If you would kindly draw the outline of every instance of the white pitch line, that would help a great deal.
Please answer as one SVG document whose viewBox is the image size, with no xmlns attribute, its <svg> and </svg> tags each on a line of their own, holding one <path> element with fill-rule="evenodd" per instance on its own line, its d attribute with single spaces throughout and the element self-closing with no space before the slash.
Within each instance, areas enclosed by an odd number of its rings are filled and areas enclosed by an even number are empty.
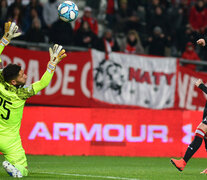
<svg viewBox="0 0 207 180">
<path fill-rule="evenodd" d="M 108 179 L 124 180 L 138 180 L 140 179 L 132 178 L 119 177 L 113 176 L 107 176 L 91 175 L 77 174 L 65 173 L 61 173 L 45 172 L 34 172 L 32 173 L 44 174 L 59 175 L 70 176 L 85 177 L 97 178 Z"/>
</svg>

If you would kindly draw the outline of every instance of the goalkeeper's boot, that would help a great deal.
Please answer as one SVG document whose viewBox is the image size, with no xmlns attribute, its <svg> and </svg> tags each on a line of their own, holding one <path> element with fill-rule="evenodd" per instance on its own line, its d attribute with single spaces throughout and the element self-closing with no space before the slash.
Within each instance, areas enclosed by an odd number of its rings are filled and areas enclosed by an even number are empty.
<svg viewBox="0 0 207 180">
<path fill-rule="evenodd" d="M 205 174 L 206 176 L 207 172 L 207 169 L 206 169 L 201 172 L 199 173 L 201 174 Z"/>
<path fill-rule="evenodd" d="M 4 161 L 2 164 L 7 173 L 11 176 L 15 178 L 22 178 L 23 177 L 21 173 L 17 168 L 7 161 Z"/>
<path fill-rule="evenodd" d="M 171 163 L 180 171 L 183 171 L 186 165 L 186 161 L 185 163 L 184 159 L 177 160 L 175 159 L 171 159 Z"/>
</svg>

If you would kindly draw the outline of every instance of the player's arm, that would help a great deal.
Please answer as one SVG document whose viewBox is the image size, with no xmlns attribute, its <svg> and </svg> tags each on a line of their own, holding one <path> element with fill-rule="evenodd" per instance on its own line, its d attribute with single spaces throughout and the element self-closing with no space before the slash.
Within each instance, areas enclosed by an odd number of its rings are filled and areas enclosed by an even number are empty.
<svg viewBox="0 0 207 180">
<path fill-rule="evenodd" d="M 206 87 L 201 79 L 198 79 L 195 83 L 195 85 L 199 88 L 204 92 L 207 94 L 207 87 Z"/>
<path fill-rule="evenodd" d="M 32 84 L 32 88 L 33 88 L 35 94 L 36 94 L 43 89 L 48 86 L 52 78 L 57 65 L 61 60 L 67 56 L 64 49 L 63 49 L 61 45 L 59 45 L 55 44 L 53 48 L 49 48 L 50 58 L 50 60 L 47 66 L 47 70 L 46 71 L 42 77 L 41 80 L 36 82 Z"/>
<path fill-rule="evenodd" d="M 40 80 L 28 86 L 25 86 L 21 88 L 19 88 L 17 93 L 19 97 L 20 98 L 24 100 L 25 100 L 32 96 L 36 94 L 47 86 L 48 86 L 53 76 L 54 72 L 56 68 L 56 65 L 65 57 L 66 57 L 65 51 L 66 50 L 62 49 L 62 46 L 55 44 L 53 48 L 49 48 L 50 56 L 50 60 L 48 63 L 46 72 L 43 75 Z"/>
<path fill-rule="evenodd" d="M 10 23 L 12 22 L 6 22 L 5 25 L 5 31 L 4 35 L 0 41 L 0 56 L 5 47 L 6 46 L 10 43 L 11 39 L 17 37 L 21 35 L 21 32 L 18 32 L 18 27 L 14 22 Z M 0 57 L 0 69 L 3 69 L 3 63 Z"/>
</svg>

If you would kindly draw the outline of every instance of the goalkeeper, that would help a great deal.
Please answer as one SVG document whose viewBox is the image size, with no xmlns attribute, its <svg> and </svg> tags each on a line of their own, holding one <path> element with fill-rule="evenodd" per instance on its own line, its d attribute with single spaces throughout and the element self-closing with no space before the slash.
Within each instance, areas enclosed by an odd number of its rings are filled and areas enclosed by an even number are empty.
<svg viewBox="0 0 207 180">
<path fill-rule="evenodd" d="M 0 70 L 0 152 L 2 152 L 5 158 L 5 160 L 2 165 L 7 172 L 10 176 L 20 178 L 28 175 L 27 165 L 27 161 L 24 149 L 23 149 L 19 132 L 25 101 L 30 97 L 36 94 L 44 88 L 49 84 L 52 78 L 57 64 L 66 56 L 65 51 L 60 45 L 55 44 L 53 49 L 49 48 L 50 60 L 47 66 L 47 69 L 40 81 L 38 81 L 26 87 L 25 84 L 27 77 L 21 67 L 15 64 L 8 64 L 5 68 Z M 18 26 L 13 22 L 6 22 L 5 25 L 5 33 L 3 37 L 0 42 L 0 55 L 5 47 L 10 43 L 11 39 L 21 35 L 18 31 Z M 1 59 L 0 64 L 2 65 Z"/>
</svg>

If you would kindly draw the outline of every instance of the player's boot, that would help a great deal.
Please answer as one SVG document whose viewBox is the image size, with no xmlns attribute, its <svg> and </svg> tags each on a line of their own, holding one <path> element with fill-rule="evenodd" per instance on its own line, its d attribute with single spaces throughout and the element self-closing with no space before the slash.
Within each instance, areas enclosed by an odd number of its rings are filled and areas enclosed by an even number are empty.
<svg viewBox="0 0 207 180">
<path fill-rule="evenodd" d="M 180 160 L 172 159 L 171 158 L 171 162 L 179 171 L 183 171 L 185 166 L 186 166 L 186 161 L 185 163 L 184 159 L 178 159 Z"/>
<path fill-rule="evenodd" d="M 17 168 L 7 161 L 4 161 L 2 164 L 7 173 L 11 176 L 15 178 L 22 178 L 23 177 L 21 173 Z"/>
<path fill-rule="evenodd" d="M 201 174 L 205 174 L 206 176 L 207 172 L 207 169 L 206 169 L 201 172 L 199 173 Z"/>
</svg>

